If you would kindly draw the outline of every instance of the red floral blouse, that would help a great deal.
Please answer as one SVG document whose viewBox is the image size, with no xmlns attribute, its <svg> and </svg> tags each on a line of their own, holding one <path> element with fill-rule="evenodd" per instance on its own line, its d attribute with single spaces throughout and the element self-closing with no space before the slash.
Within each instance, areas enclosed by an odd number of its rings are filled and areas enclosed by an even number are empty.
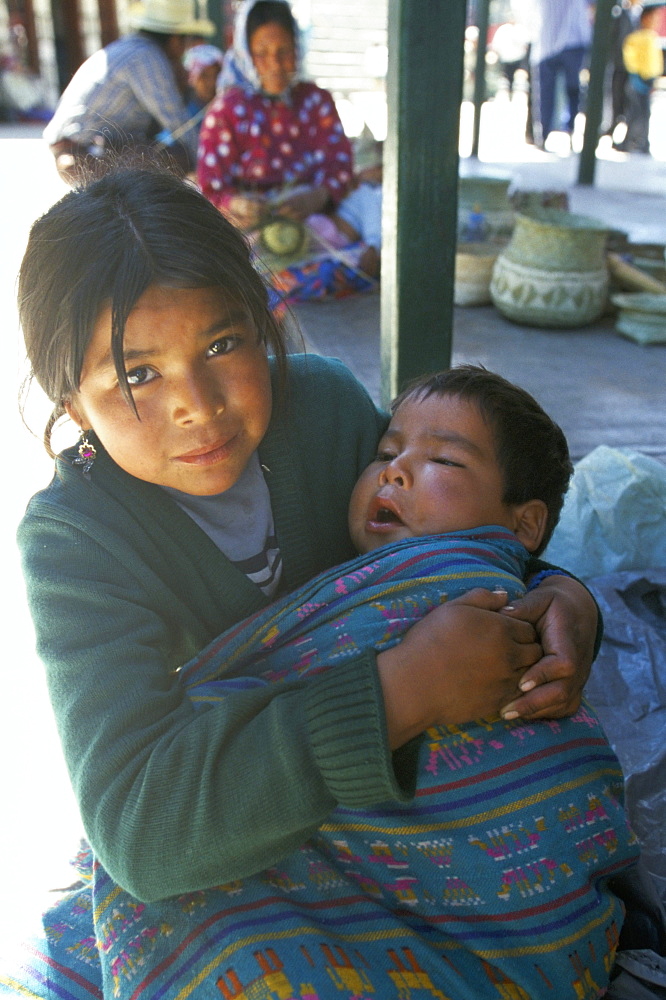
<svg viewBox="0 0 666 1000">
<path fill-rule="evenodd" d="M 217 98 L 203 121 L 199 143 L 197 177 L 203 193 L 218 208 L 225 209 L 234 195 L 255 191 L 262 193 L 289 185 L 325 186 L 335 204 L 345 195 L 352 177 L 352 147 L 345 134 L 331 94 L 313 83 L 298 82 L 290 89 L 288 101 L 233 87 Z"/>
</svg>

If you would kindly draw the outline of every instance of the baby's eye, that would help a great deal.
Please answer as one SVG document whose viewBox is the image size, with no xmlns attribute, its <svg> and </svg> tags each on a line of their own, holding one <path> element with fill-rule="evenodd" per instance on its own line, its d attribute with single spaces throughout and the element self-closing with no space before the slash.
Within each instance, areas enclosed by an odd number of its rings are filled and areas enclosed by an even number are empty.
<svg viewBox="0 0 666 1000">
<path fill-rule="evenodd" d="M 441 464 L 446 466 L 459 467 L 463 467 L 461 463 L 452 460 L 448 458 L 442 457 L 434 457 L 430 460 L 436 464 Z"/>
<path fill-rule="evenodd" d="M 126 379 L 129 386 L 140 386 L 152 381 L 153 379 L 157 377 L 157 373 L 151 368 L 147 366 L 141 366 L 126 373 Z"/>
<path fill-rule="evenodd" d="M 212 357 L 226 355 L 235 349 L 242 339 L 239 335 L 226 335 L 217 339 L 211 344 L 207 350 L 207 356 Z"/>
<path fill-rule="evenodd" d="M 394 453 L 384 450 L 380 450 L 375 457 L 374 461 L 379 462 L 386 463 L 392 461 L 396 457 Z"/>
</svg>

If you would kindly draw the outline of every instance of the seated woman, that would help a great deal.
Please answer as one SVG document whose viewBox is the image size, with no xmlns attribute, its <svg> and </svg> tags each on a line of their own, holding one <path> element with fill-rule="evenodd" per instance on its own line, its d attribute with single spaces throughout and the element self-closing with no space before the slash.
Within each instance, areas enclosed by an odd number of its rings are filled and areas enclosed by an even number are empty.
<svg viewBox="0 0 666 1000">
<path fill-rule="evenodd" d="M 282 0 L 257 0 L 241 9 L 233 47 L 246 50 L 245 69 L 248 84 L 230 88 L 215 101 L 201 128 L 197 174 L 204 195 L 242 229 L 255 228 L 274 197 L 293 187 L 295 192 L 281 199 L 280 213 L 300 220 L 339 203 L 352 180 L 352 152 L 330 93 L 311 83 L 296 79 L 297 60 L 297 25 L 288 4 Z"/>
<path fill-rule="evenodd" d="M 353 178 L 352 147 L 346 136 L 330 92 L 297 78 L 297 24 L 286 0 L 250 0 L 241 7 L 235 27 L 234 46 L 222 78 L 240 81 L 225 89 L 211 107 L 202 124 L 198 155 L 197 178 L 203 194 L 240 228 L 252 232 L 270 217 L 278 216 L 302 222 L 315 216 L 313 232 L 323 237 L 319 247 L 334 253 L 351 242 L 348 234 L 341 234 L 332 217 L 350 188 Z M 287 285 L 305 285 L 301 267 L 296 274 L 286 275 Z M 345 258 L 350 281 L 364 246 L 354 259 Z M 342 275 L 329 275 L 324 282 L 329 290 Z M 368 287 L 367 278 L 359 287 Z"/>
</svg>

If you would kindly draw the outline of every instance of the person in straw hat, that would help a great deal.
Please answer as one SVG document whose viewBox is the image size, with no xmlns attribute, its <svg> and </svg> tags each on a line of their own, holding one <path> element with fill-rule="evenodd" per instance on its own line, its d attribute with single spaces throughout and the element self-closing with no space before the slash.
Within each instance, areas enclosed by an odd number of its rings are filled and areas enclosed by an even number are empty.
<svg viewBox="0 0 666 1000">
<path fill-rule="evenodd" d="M 189 37 L 210 37 L 216 28 L 211 21 L 197 16 L 194 0 L 143 0 L 130 7 L 130 22 L 133 33 L 114 41 L 88 58 L 79 68 L 62 95 L 53 117 L 44 131 L 44 136 L 54 154 L 58 171 L 66 182 L 73 185 L 90 175 L 100 176 L 122 151 L 132 149 L 144 152 L 151 148 L 171 167 L 185 173 L 192 169 L 196 160 L 197 129 L 188 127 L 189 115 L 183 95 L 186 83 L 182 60 Z"/>
</svg>

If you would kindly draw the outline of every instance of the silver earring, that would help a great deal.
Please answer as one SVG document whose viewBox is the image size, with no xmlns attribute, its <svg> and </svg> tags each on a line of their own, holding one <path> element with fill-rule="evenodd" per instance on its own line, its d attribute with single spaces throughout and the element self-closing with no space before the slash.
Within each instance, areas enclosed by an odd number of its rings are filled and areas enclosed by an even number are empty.
<svg viewBox="0 0 666 1000">
<path fill-rule="evenodd" d="M 81 431 L 81 440 L 78 449 L 78 458 L 73 460 L 73 464 L 81 465 L 83 475 L 86 479 L 90 479 L 90 471 L 94 463 L 97 453 L 95 447 L 87 437 L 86 432 Z"/>
</svg>

